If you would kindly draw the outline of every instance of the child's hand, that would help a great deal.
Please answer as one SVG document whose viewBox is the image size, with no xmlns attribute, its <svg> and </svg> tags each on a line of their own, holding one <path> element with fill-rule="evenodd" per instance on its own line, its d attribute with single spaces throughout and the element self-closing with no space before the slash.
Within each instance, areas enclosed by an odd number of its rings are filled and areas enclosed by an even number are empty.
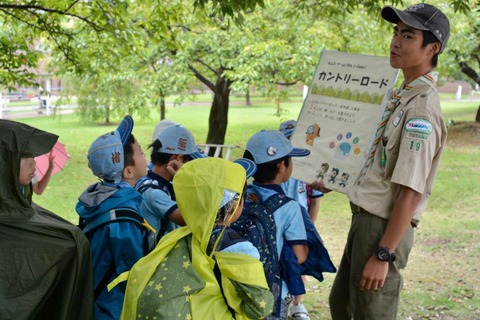
<svg viewBox="0 0 480 320">
<path fill-rule="evenodd" d="M 55 155 L 53 155 L 53 151 L 50 151 L 49 156 L 49 168 L 47 169 L 53 169 L 54 167 L 54 163 Z"/>
<path fill-rule="evenodd" d="M 307 187 L 317 190 L 318 190 L 324 193 L 327 193 L 333 190 L 326 188 L 324 183 L 323 179 L 319 179 L 307 184 Z"/>
<path fill-rule="evenodd" d="M 182 167 L 183 163 L 180 161 L 176 159 L 172 159 L 167 165 L 167 170 L 174 176 L 178 170 Z"/>
</svg>

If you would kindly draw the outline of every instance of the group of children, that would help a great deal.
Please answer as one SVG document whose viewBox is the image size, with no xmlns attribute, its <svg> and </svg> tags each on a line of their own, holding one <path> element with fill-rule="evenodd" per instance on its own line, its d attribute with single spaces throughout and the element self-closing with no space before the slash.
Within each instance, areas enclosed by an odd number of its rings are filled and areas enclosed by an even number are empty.
<svg viewBox="0 0 480 320">
<path fill-rule="evenodd" d="M 168 120 L 161 121 L 155 130 L 152 142 L 148 147 L 151 151 L 150 164 L 132 132 L 134 124 L 131 116 L 126 116 L 115 131 L 101 136 L 94 141 L 88 152 L 88 166 L 101 181 L 88 187 L 80 197 L 76 208 L 80 218 L 80 225 L 91 244 L 95 295 L 95 319 L 127 319 L 145 316 L 185 315 L 194 319 L 287 319 L 291 293 L 295 292 L 289 318 L 294 319 L 309 319 L 307 311 L 300 301 L 305 289 L 300 273 L 289 275 L 303 265 L 304 273 L 321 278 L 321 272 L 335 272 L 326 250 L 322 251 L 326 264 L 318 269 L 318 251 L 315 270 L 308 270 L 307 259 L 311 243 L 304 221 L 308 211 L 307 190 L 304 183 L 291 178 L 293 165 L 291 158 L 309 156 L 309 150 L 293 148 L 289 140 L 295 124 L 293 120 L 281 125 L 281 130 L 262 130 L 248 140 L 243 158 L 231 162 L 220 158 L 210 158 L 200 152 L 191 132 L 184 127 Z M 170 300 L 183 295 L 186 284 L 192 290 L 187 292 L 188 299 Z M 323 246 L 321 239 L 317 236 L 312 244 Z M 311 199 L 314 204 L 322 194 L 317 192 Z M 252 176 L 254 182 L 246 183 Z M 317 217 L 314 209 L 310 214 Z M 287 277 L 296 281 L 285 281 Z"/>
</svg>

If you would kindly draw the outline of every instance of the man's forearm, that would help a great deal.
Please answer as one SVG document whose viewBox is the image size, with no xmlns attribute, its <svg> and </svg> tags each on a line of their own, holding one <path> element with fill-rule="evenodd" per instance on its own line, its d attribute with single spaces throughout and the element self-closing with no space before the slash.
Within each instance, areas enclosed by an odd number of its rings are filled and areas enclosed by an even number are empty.
<svg viewBox="0 0 480 320">
<path fill-rule="evenodd" d="M 421 199 L 422 195 L 412 189 L 403 186 L 396 201 L 385 232 L 378 246 L 387 247 L 393 252 L 399 244 L 411 222 L 416 209 Z"/>
</svg>

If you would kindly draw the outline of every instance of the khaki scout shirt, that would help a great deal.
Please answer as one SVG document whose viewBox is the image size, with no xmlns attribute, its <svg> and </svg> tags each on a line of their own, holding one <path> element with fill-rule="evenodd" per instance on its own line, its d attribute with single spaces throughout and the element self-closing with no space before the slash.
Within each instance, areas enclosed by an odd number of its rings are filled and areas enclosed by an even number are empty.
<svg viewBox="0 0 480 320">
<path fill-rule="evenodd" d="M 442 152 L 446 142 L 447 130 L 443 118 L 436 88 L 423 83 L 413 87 L 400 98 L 399 103 L 390 117 L 385 129 L 382 141 L 377 145 L 374 158 L 364 177 L 354 184 L 348 192 L 348 196 L 351 202 L 374 215 L 384 218 L 389 219 L 400 190 L 400 186 L 406 186 L 422 194 L 422 198 L 414 214 L 413 221 L 418 222 L 425 208 L 432 189 L 439 165 Z"/>
</svg>

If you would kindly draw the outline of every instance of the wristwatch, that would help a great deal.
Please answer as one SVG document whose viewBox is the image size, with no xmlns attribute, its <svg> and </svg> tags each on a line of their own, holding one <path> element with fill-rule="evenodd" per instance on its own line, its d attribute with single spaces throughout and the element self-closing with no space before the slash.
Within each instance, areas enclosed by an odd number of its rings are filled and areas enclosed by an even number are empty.
<svg viewBox="0 0 480 320">
<path fill-rule="evenodd" d="M 388 247 L 382 247 L 378 246 L 375 251 L 375 254 L 378 260 L 387 262 L 391 262 L 395 261 L 396 258 L 395 253 L 391 252 L 390 251 Z"/>
</svg>

